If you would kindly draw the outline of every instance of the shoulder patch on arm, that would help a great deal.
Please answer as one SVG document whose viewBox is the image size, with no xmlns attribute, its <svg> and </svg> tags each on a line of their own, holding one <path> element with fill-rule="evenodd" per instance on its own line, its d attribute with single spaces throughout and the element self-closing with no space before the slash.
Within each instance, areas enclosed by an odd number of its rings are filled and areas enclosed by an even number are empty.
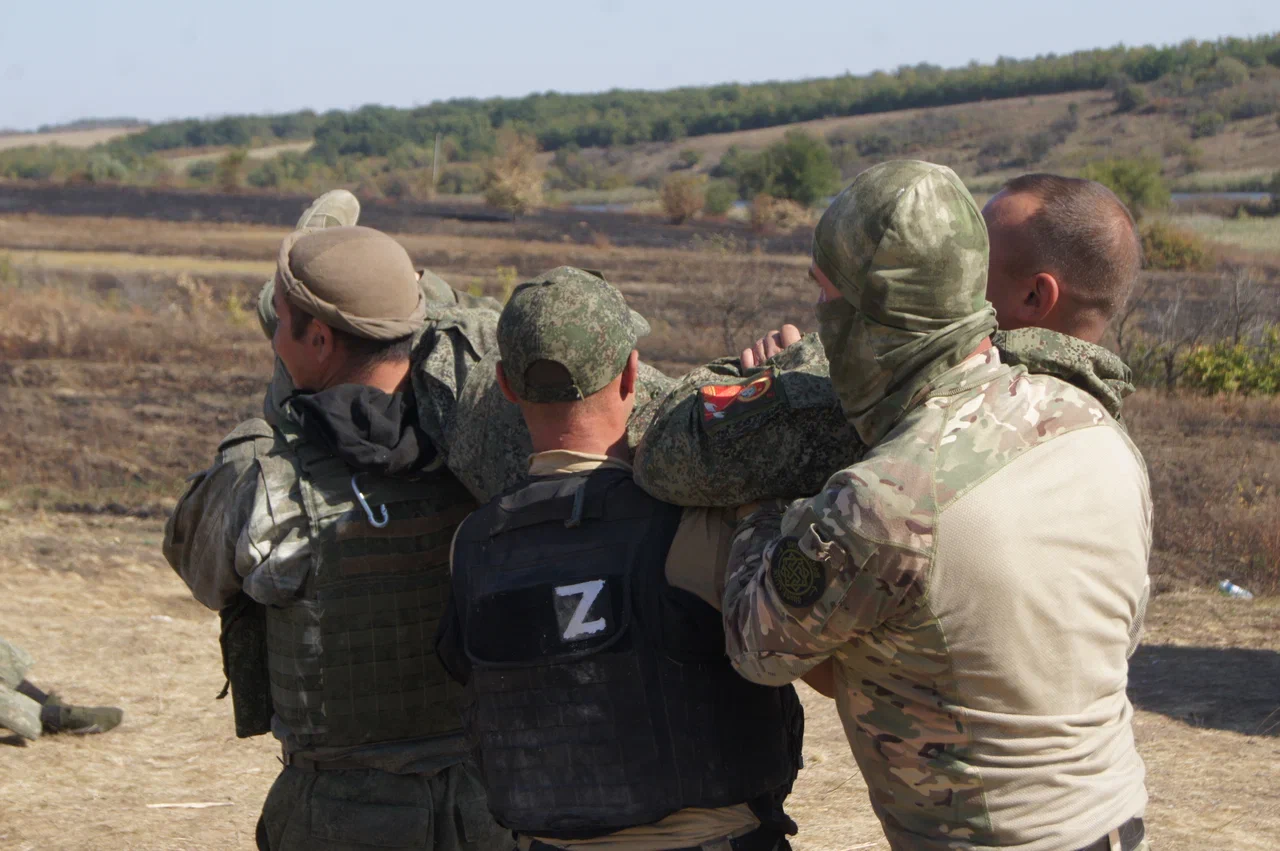
<svg viewBox="0 0 1280 851">
<path fill-rule="evenodd" d="M 781 600 L 791 608 L 805 608 L 813 605 L 823 595 L 827 580 L 825 563 L 811 558 L 801 548 L 796 537 L 785 537 L 775 545 L 770 561 L 770 578 Z"/>
<path fill-rule="evenodd" d="M 701 421 L 705 431 L 710 432 L 727 423 L 763 413 L 771 409 L 784 400 L 782 386 L 778 381 L 776 368 L 771 367 L 762 372 L 746 378 L 724 383 L 703 385 L 699 391 L 702 414 Z"/>
<path fill-rule="evenodd" d="M 260 418 L 254 418 L 240 424 L 219 443 L 216 451 L 221 452 L 240 443 L 261 438 L 274 439 L 274 432 L 266 421 Z"/>
</svg>

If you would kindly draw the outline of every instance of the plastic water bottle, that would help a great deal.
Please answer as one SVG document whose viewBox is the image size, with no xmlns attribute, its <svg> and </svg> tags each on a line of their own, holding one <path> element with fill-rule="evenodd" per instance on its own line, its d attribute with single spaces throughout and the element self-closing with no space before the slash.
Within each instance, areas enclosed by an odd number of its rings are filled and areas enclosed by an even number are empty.
<svg viewBox="0 0 1280 851">
<path fill-rule="evenodd" d="M 1254 599 L 1254 595 L 1246 589 L 1236 585 L 1228 579 L 1225 579 L 1220 582 L 1218 587 L 1223 594 L 1230 597 L 1246 600 L 1250 600 Z"/>
</svg>

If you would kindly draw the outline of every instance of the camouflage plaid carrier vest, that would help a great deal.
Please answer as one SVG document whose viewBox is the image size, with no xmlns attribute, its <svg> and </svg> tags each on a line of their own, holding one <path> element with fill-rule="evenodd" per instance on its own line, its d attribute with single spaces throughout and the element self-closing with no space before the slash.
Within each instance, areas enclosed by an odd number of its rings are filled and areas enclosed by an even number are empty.
<svg viewBox="0 0 1280 851">
<path fill-rule="evenodd" d="M 667 584 L 664 564 L 682 512 L 645 494 L 623 470 L 599 470 L 588 475 L 535 479 L 474 513 L 460 528 L 454 544 L 454 591 L 463 647 L 471 663 L 470 700 L 464 714 L 488 790 L 490 808 L 499 823 L 518 832 L 561 839 L 592 837 L 656 821 L 683 808 L 751 804 L 764 823 L 781 830 L 794 829 L 779 806 L 796 774 L 802 716 L 794 689 L 757 686 L 738 676 L 726 658 L 720 614 L 697 597 Z"/>
<path fill-rule="evenodd" d="M 456 525 L 475 505 L 466 490 L 447 472 L 437 472 L 415 482 L 353 471 L 345 462 L 290 433 L 291 422 L 283 430 L 298 464 L 300 494 L 309 521 L 313 569 L 298 601 L 286 607 L 267 607 L 267 641 L 271 695 L 274 709 L 304 747 L 340 747 L 456 733 L 462 728 L 456 705 L 461 689 L 447 675 L 435 653 L 435 636 L 449 596 L 449 548 Z"/>
</svg>

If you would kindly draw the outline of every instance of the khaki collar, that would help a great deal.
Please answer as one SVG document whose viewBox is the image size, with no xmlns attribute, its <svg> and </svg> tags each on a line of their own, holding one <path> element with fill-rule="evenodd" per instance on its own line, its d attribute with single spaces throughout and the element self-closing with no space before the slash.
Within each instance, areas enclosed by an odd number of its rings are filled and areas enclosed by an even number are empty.
<svg viewBox="0 0 1280 851">
<path fill-rule="evenodd" d="M 617 469 L 632 472 L 631 465 L 614 457 L 562 449 L 535 453 L 529 456 L 530 475 L 534 477 L 585 473 L 600 469 Z"/>
</svg>

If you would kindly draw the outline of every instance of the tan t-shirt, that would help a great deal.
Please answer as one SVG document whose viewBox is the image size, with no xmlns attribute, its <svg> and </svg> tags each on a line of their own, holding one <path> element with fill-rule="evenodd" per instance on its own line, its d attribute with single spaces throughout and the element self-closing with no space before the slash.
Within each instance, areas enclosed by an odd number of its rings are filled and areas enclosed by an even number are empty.
<svg viewBox="0 0 1280 851">
<path fill-rule="evenodd" d="M 563 849 L 599 851 L 661 851 L 739 837 L 759 827 L 760 822 L 745 803 L 717 809 L 689 808 L 672 814 L 655 823 L 626 829 L 601 837 L 573 840 L 545 838 L 538 840 Z M 669 553 L 666 568 L 668 581 L 674 586 L 690 591 L 720 609 L 713 583 L 727 562 L 730 541 L 734 528 L 734 513 L 726 509 L 686 509 Z M 603 468 L 631 470 L 630 464 L 615 458 L 566 450 L 554 450 L 530 455 L 530 475 L 541 476 L 580 474 Z M 526 851 L 535 837 L 520 837 L 517 847 Z M 714 559 L 714 571 L 708 567 L 708 559 Z"/>
</svg>

